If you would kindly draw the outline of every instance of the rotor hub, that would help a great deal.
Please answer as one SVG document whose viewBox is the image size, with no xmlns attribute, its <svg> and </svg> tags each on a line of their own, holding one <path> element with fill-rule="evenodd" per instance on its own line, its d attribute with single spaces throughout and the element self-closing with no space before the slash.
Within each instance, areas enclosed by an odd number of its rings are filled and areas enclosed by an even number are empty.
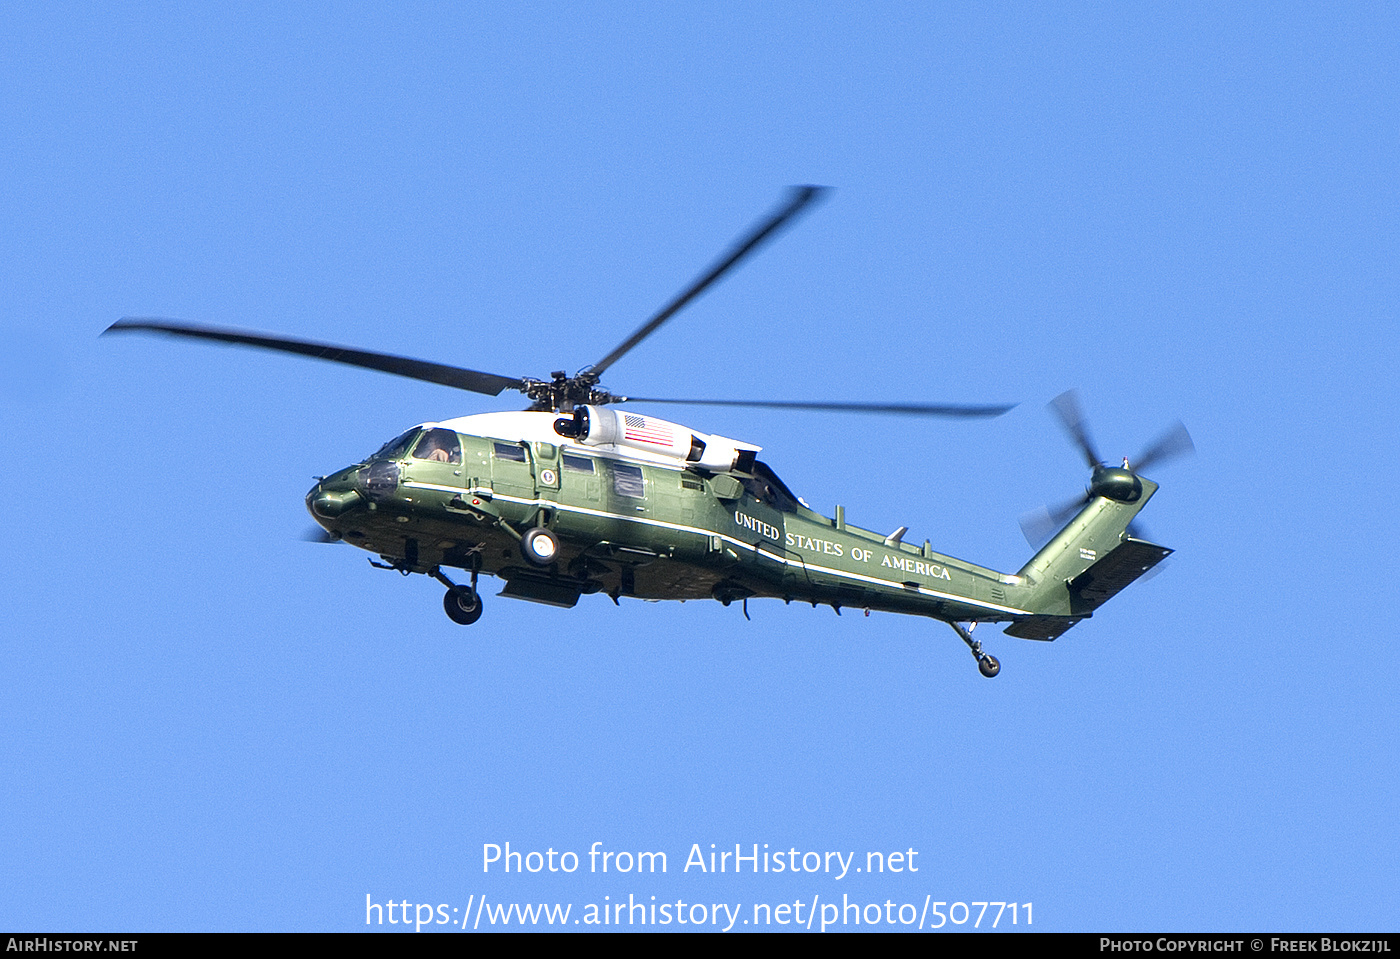
<svg viewBox="0 0 1400 959">
<path fill-rule="evenodd" d="M 570 413 L 578 406 L 589 405 L 601 406 L 621 401 L 626 399 L 597 387 L 598 374 L 586 369 L 572 377 L 561 371 L 553 372 L 551 381 L 546 381 L 527 378 L 523 380 L 521 389 L 532 401 L 531 410 Z"/>
</svg>

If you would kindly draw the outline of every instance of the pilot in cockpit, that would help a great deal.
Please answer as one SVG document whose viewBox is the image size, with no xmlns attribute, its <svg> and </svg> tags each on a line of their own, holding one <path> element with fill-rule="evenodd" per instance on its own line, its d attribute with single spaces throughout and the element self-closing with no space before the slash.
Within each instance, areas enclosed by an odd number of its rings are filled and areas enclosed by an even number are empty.
<svg viewBox="0 0 1400 959">
<path fill-rule="evenodd" d="M 443 463 L 459 463 L 461 454 L 457 434 L 453 431 L 439 428 L 427 431 L 419 442 L 413 453 L 413 458 Z"/>
</svg>

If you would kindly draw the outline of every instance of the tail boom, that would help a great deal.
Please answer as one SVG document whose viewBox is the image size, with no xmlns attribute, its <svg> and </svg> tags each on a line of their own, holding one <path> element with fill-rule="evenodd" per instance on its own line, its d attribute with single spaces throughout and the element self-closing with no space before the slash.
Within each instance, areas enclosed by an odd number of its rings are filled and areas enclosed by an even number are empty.
<svg viewBox="0 0 1400 959">
<path fill-rule="evenodd" d="M 1065 527 L 1020 570 L 1018 577 L 1032 590 L 1024 607 L 1034 614 L 1020 618 L 1004 630 L 1008 636 L 1051 641 L 1085 618 L 1091 617 L 1095 610 L 1170 554 L 1170 549 L 1128 535 L 1127 527 L 1159 487 L 1152 481 L 1139 477 L 1142 493 L 1130 502 L 1096 495 L 1067 523 Z"/>
</svg>

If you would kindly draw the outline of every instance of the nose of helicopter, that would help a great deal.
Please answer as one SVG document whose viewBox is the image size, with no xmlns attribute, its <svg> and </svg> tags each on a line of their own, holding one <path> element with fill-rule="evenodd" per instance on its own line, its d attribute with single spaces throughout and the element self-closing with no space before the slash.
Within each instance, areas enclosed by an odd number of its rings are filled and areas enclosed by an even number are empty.
<svg viewBox="0 0 1400 959">
<path fill-rule="evenodd" d="M 306 495 L 305 500 L 308 510 L 318 521 L 335 519 L 363 503 L 363 498 L 350 479 L 338 475 L 320 480 Z"/>
</svg>

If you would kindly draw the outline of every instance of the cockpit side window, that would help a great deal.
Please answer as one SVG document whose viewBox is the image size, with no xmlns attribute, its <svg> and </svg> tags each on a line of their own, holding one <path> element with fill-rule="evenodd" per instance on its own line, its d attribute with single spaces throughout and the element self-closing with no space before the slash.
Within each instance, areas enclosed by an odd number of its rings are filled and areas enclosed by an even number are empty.
<svg viewBox="0 0 1400 959">
<path fill-rule="evenodd" d="M 417 459 L 453 464 L 461 464 L 461 449 L 459 440 L 455 431 L 443 428 L 434 428 L 424 432 L 413 451 L 412 456 Z"/>
</svg>

